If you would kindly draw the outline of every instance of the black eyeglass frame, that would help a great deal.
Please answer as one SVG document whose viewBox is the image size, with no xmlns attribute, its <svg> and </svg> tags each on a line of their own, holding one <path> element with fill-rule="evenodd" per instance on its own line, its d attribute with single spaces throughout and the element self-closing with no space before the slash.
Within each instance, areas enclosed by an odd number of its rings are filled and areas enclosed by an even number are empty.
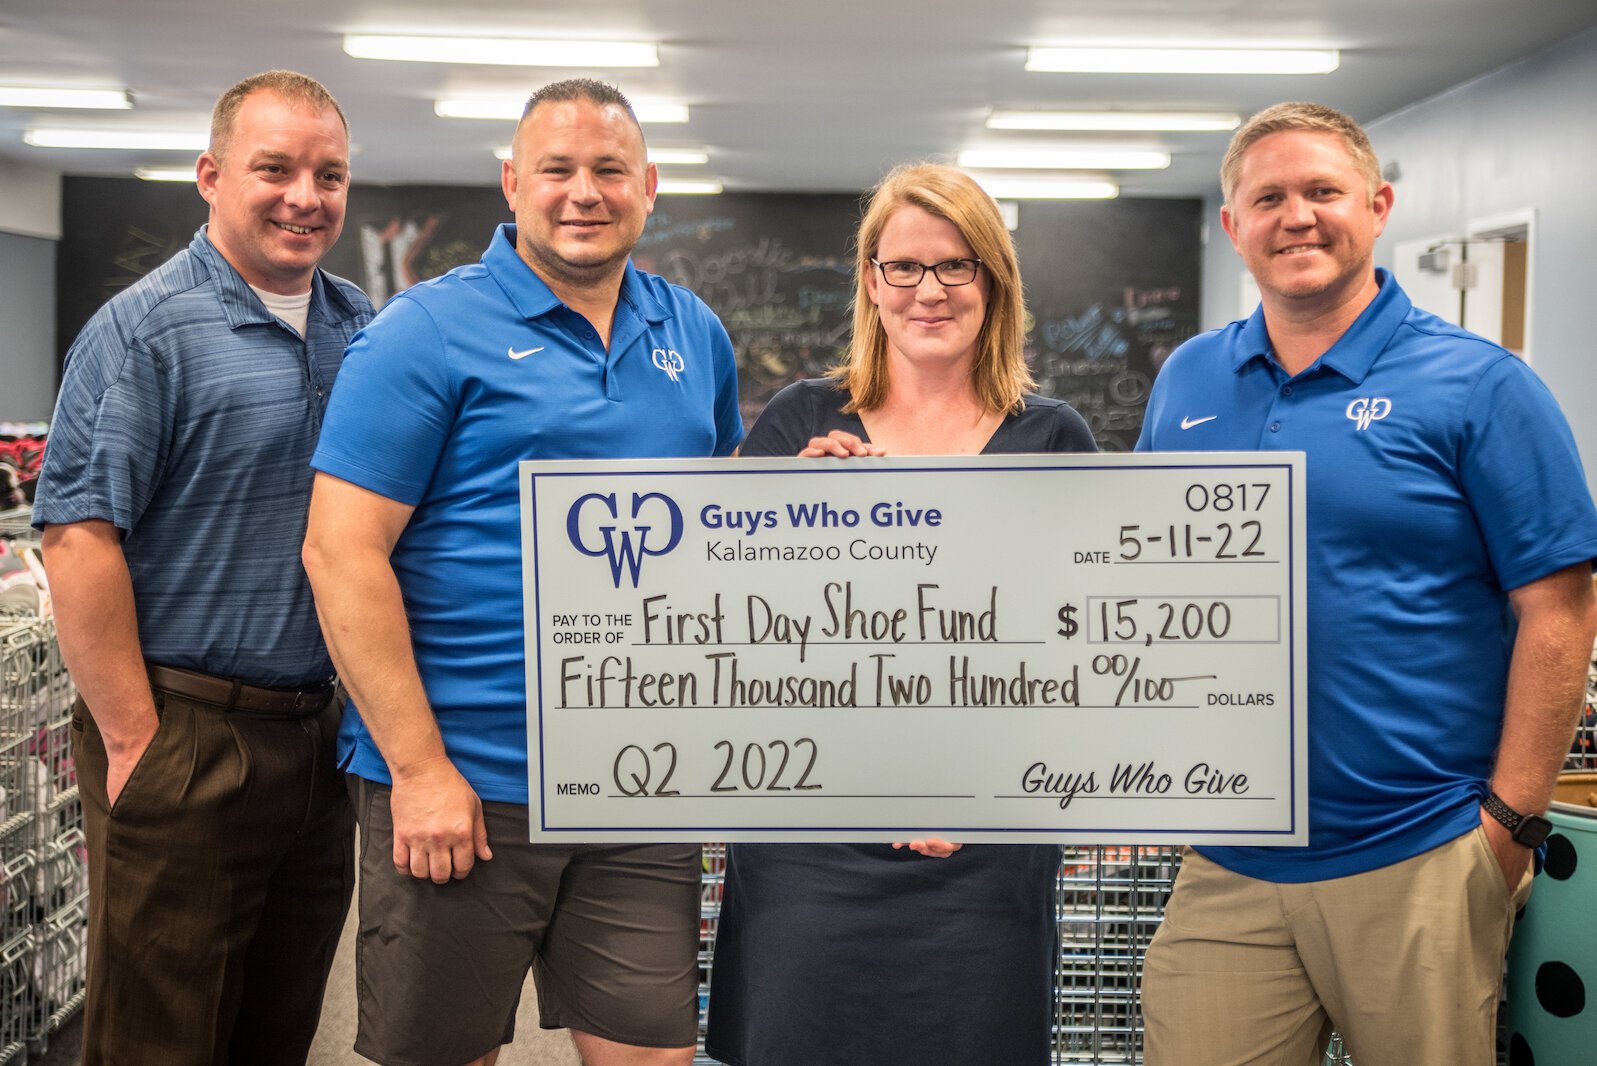
<svg viewBox="0 0 1597 1066">
<path fill-rule="evenodd" d="M 880 261 L 873 257 L 869 260 L 880 272 L 883 283 L 890 287 L 903 288 L 914 288 L 919 286 L 924 279 L 926 273 L 930 271 L 939 284 L 948 287 L 959 287 L 974 283 L 983 264 L 982 259 L 971 257 L 959 257 L 933 264 L 925 264 L 909 260 L 900 260 Z M 893 264 L 914 265 L 921 270 L 913 283 L 895 283 L 888 279 L 886 267 Z M 972 263 L 976 268 L 968 281 L 946 281 L 942 275 L 941 268 L 958 263 Z"/>
</svg>

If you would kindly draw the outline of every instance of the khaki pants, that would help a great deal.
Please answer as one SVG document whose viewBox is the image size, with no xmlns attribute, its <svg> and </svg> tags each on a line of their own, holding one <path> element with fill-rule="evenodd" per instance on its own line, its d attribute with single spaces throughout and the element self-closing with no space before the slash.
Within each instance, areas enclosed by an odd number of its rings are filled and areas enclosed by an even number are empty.
<svg viewBox="0 0 1597 1066">
<path fill-rule="evenodd" d="M 1498 989 L 1514 915 L 1530 893 L 1530 874 L 1511 894 L 1480 826 L 1467 834 L 1405 862 L 1345 878 L 1297 884 L 1265 882 L 1230 872 L 1188 849 L 1164 918 L 1145 958 L 1143 985 L 1146 1066 L 1319 1066 L 1332 1029 L 1339 1031 L 1356 1066 L 1493 1066 Z"/>
</svg>

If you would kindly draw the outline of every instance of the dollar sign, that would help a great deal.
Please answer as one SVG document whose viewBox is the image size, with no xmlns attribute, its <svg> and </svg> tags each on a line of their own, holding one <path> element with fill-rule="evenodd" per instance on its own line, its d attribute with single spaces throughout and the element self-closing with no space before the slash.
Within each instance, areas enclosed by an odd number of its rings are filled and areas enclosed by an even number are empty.
<svg viewBox="0 0 1597 1066">
<path fill-rule="evenodd" d="M 1078 629 L 1078 624 L 1074 621 L 1073 616 L 1077 608 L 1073 605 L 1067 604 L 1058 609 L 1057 615 L 1062 627 L 1056 632 L 1067 639 L 1073 638 Z"/>
</svg>

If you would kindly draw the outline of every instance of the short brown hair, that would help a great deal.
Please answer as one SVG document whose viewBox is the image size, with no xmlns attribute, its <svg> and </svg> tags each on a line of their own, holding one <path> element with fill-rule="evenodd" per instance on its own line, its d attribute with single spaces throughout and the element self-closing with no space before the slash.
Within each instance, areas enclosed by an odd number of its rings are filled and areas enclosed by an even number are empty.
<svg viewBox="0 0 1597 1066">
<path fill-rule="evenodd" d="M 303 106 L 317 112 L 333 110 L 338 116 L 348 136 L 348 121 L 337 101 L 323 85 L 309 76 L 293 71 L 277 69 L 264 72 L 245 78 L 224 92 L 213 109 L 208 153 L 220 161 L 230 141 L 237 115 L 245 99 L 257 91 L 270 92 L 291 104 Z"/>
<path fill-rule="evenodd" d="M 1305 102 L 1283 102 L 1254 114 L 1234 135 L 1221 164 L 1221 181 L 1225 203 L 1231 206 L 1239 177 L 1243 156 L 1247 149 L 1262 138 L 1278 132 L 1301 131 L 1330 133 L 1341 137 L 1355 166 L 1366 180 L 1369 194 L 1372 198 L 1382 183 L 1379 160 L 1364 130 L 1346 114 L 1324 105 Z"/>
<path fill-rule="evenodd" d="M 899 209 L 914 206 L 954 224 L 988 273 L 990 281 L 985 319 L 978 335 L 972 372 L 975 391 L 986 408 L 994 412 L 1017 411 L 1035 383 L 1024 361 L 1024 299 L 1015 247 L 995 201 L 968 174 L 947 165 L 924 163 L 900 166 L 891 171 L 874 190 L 857 234 L 856 285 L 851 343 L 843 361 L 831 372 L 851 393 L 847 411 L 873 411 L 885 402 L 888 390 L 887 336 L 878 311 L 865 287 L 884 227 Z"/>
<path fill-rule="evenodd" d="M 599 107 L 614 106 L 623 111 L 638 131 L 641 139 L 643 135 L 641 126 L 628 99 L 616 86 L 591 78 L 572 78 L 548 84 L 534 92 L 528 100 L 517 126 L 517 134 L 526 119 L 535 109 L 544 104 L 577 101 L 585 101 Z M 512 138 L 512 151 L 520 138 Z"/>
</svg>

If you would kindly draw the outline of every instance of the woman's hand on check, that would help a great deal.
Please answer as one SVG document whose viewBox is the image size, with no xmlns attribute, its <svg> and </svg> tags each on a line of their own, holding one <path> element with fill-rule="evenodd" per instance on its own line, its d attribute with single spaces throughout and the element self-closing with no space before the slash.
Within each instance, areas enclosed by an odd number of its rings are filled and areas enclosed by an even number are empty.
<svg viewBox="0 0 1597 1066">
<path fill-rule="evenodd" d="M 901 849 L 907 846 L 911 850 L 923 856 L 937 858 L 947 858 L 962 848 L 963 844 L 950 842 L 939 838 L 931 837 L 922 840 L 915 840 L 908 843 L 896 842 L 892 845 L 894 849 Z"/>
<path fill-rule="evenodd" d="M 859 456 L 882 456 L 886 454 L 884 449 L 877 445 L 862 440 L 856 435 L 843 430 L 833 430 L 824 437 L 813 437 L 803 449 L 798 453 L 799 457 L 834 457 L 843 458 Z"/>
</svg>

